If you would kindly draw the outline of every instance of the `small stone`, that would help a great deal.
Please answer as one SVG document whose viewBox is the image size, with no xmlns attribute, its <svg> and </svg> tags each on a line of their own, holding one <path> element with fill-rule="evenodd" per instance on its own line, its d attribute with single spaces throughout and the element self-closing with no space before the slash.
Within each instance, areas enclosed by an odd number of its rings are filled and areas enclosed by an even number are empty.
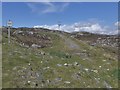
<svg viewBox="0 0 120 90">
<path fill-rule="evenodd" d="M 3 43 L 4 46 L 6 43 Z"/>
<path fill-rule="evenodd" d="M 61 67 L 63 65 L 61 64 L 57 64 L 57 66 Z"/>
<path fill-rule="evenodd" d="M 28 68 L 25 67 L 21 67 L 25 70 Z"/>
<path fill-rule="evenodd" d="M 105 63 L 109 65 L 111 63 Z"/>
<path fill-rule="evenodd" d="M 59 77 L 54 80 L 61 81 L 62 81 L 62 78 L 60 77 Z"/>
<path fill-rule="evenodd" d="M 51 59 L 54 59 L 52 58 L 54 57 L 50 56 Z"/>
<path fill-rule="evenodd" d="M 46 81 L 49 83 L 52 81 L 48 80 Z"/>
<path fill-rule="evenodd" d="M 29 84 L 31 81 L 28 81 Z"/>
<path fill-rule="evenodd" d="M 96 73 L 98 73 L 98 71 L 96 70 L 90 70 Z"/>
<path fill-rule="evenodd" d="M 74 62 L 75 67 L 76 66 L 79 65 L 78 62 Z"/>
<path fill-rule="evenodd" d="M 105 80 L 104 82 L 104 86 L 105 84 L 106 88 L 112 88 Z"/>
<path fill-rule="evenodd" d="M 36 44 L 32 44 L 31 47 L 34 48 L 41 48 L 41 46 Z"/>
<path fill-rule="evenodd" d="M 72 66 L 72 64 L 68 64 L 68 66 Z"/>
<path fill-rule="evenodd" d="M 39 75 L 40 74 L 36 73 L 36 76 L 39 77 Z"/>
<path fill-rule="evenodd" d="M 86 68 L 85 67 L 85 71 L 88 71 L 90 69 Z"/>
<path fill-rule="evenodd" d="M 50 67 L 47 67 L 48 70 Z"/>
<path fill-rule="evenodd" d="M 103 60 L 104 63 L 106 60 Z"/>
<path fill-rule="evenodd" d="M 22 76 L 23 80 L 25 77 L 26 76 Z"/>
<path fill-rule="evenodd" d="M 97 79 L 100 80 L 100 78 Z"/>
<path fill-rule="evenodd" d="M 32 64 L 29 63 L 28 65 L 30 66 Z"/>
<path fill-rule="evenodd" d="M 35 34 L 32 32 L 27 32 L 30 34 Z"/>
<path fill-rule="evenodd" d="M 66 81 L 63 83 L 70 84 L 72 82 Z"/>
<path fill-rule="evenodd" d="M 86 50 L 83 50 L 83 52 L 86 52 Z"/>
<path fill-rule="evenodd" d="M 41 55 L 45 55 L 45 52 L 41 51 Z"/>
<path fill-rule="evenodd" d="M 68 66 L 67 62 L 66 64 L 65 62 L 64 66 Z"/>
<path fill-rule="evenodd" d="M 25 58 L 23 56 L 19 56 L 21 58 Z"/>
<path fill-rule="evenodd" d="M 40 62 L 43 63 L 43 61 Z"/>
<path fill-rule="evenodd" d="M 16 70 L 17 68 L 18 67 L 14 67 L 13 70 Z"/>
<path fill-rule="evenodd" d="M 86 87 L 91 87 L 89 85 Z"/>
</svg>

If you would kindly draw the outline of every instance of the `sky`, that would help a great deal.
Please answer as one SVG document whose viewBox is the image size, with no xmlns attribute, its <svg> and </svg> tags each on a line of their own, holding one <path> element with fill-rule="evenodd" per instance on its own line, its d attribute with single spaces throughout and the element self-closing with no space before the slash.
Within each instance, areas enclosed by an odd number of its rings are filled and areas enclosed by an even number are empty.
<svg viewBox="0 0 120 90">
<path fill-rule="evenodd" d="M 106 33 L 110 32 L 111 33 L 115 33 L 117 29 L 118 13 L 118 3 L 116 2 L 3 2 L 2 5 L 2 23 L 5 27 L 7 21 L 9 20 L 9 19 L 13 21 L 13 26 L 16 27 L 40 27 L 52 29 L 56 29 L 58 28 L 57 24 L 60 23 L 61 23 L 61 30 L 68 31 L 66 32 L 79 31 L 81 30 L 86 31 L 90 31 L 104 33 L 102 32 Z"/>
</svg>

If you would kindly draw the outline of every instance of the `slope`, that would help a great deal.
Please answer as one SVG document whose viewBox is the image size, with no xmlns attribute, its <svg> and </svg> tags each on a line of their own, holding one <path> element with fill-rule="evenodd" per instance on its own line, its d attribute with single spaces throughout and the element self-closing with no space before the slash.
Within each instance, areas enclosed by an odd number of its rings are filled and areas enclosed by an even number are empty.
<svg viewBox="0 0 120 90">
<path fill-rule="evenodd" d="M 8 88 L 12 87 L 13 88 L 17 87 L 28 88 L 46 88 L 46 87 L 50 88 L 54 87 L 55 88 L 68 88 L 66 87 L 72 88 L 76 87 L 80 88 L 89 87 L 95 88 L 99 87 L 103 88 L 118 87 L 118 77 L 116 72 L 118 69 L 117 53 L 113 53 L 114 49 L 108 48 L 112 51 L 111 52 L 105 51 L 102 47 L 94 46 L 96 47 L 91 46 L 85 42 L 79 40 L 66 33 L 48 31 L 44 30 L 40 31 L 28 30 L 30 29 L 23 30 L 19 30 L 18 28 L 18 31 L 22 31 L 23 32 L 13 34 L 13 32 L 12 31 L 11 42 L 9 45 L 7 42 L 7 33 L 3 31 L 3 40 L 2 44 L 3 48 L 3 54 L 2 52 L 3 58 L 2 57 L 3 63 L 3 86 L 4 88 Z M 39 44 L 39 46 L 43 45 L 45 47 L 38 47 Z M 29 37 L 34 37 L 34 41 L 33 39 Z M 35 37 L 38 36 L 40 37 Z"/>
</svg>

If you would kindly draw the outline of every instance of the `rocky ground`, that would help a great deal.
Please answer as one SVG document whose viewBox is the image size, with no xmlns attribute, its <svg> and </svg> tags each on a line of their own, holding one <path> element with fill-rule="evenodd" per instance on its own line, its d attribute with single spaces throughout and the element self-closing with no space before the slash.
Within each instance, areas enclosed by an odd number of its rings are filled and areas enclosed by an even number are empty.
<svg viewBox="0 0 120 90">
<path fill-rule="evenodd" d="M 9 87 L 16 88 L 16 87 L 23 88 L 73 88 L 77 87 L 78 88 L 117 88 L 118 86 L 118 81 L 120 78 L 118 75 L 119 72 L 118 67 L 118 37 L 116 36 L 99 35 L 87 33 L 83 32 L 84 33 L 74 33 L 70 34 L 68 33 L 50 30 L 44 29 L 22 28 L 12 28 L 11 35 L 11 43 L 9 44 L 8 45 L 7 30 L 8 29 L 4 28 L 2 29 L 3 33 L 2 49 L 3 73 L 3 87 L 6 88 L 11 88 Z"/>
<path fill-rule="evenodd" d="M 87 42 L 89 45 L 94 46 L 98 45 L 107 46 L 114 47 L 118 47 L 119 40 L 118 35 L 105 35 L 95 34 L 84 32 L 79 32 L 81 33 L 77 32 L 79 33 L 73 33 L 72 36 L 80 40 Z"/>
</svg>

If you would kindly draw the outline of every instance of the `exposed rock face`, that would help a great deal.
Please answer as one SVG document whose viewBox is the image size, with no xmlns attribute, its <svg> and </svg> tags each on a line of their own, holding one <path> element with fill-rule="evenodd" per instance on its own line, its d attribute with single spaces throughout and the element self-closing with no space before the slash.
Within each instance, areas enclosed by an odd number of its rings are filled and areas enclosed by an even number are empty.
<svg viewBox="0 0 120 90">
<path fill-rule="evenodd" d="M 89 33 L 85 32 L 87 33 L 84 32 L 82 33 L 80 33 L 72 34 L 72 36 L 78 39 L 86 42 L 90 45 L 92 46 L 99 45 L 105 46 L 118 47 L 118 45 L 119 37 L 116 35 L 105 35 L 95 34 Z"/>
<path fill-rule="evenodd" d="M 28 31 L 30 30 L 26 31 L 16 31 L 12 33 L 12 36 L 16 38 L 16 41 L 20 43 L 21 44 L 23 44 L 21 45 L 26 47 L 27 45 L 27 47 L 40 48 L 48 47 L 52 45 L 52 42 L 51 37 L 50 37 L 46 35 L 45 34 L 41 35 L 37 32 L 33 31 Z"/>
</svg>

